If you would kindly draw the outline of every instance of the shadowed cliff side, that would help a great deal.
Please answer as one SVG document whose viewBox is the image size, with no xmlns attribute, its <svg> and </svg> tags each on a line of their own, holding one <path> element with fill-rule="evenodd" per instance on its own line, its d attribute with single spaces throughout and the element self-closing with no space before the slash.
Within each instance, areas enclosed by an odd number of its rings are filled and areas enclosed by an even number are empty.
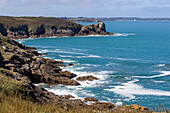
<svg viewBox="0 0 170 113">
<path fill-rule="evenodd" d="M 69 36 L 75 36 L 94 35 L 113 35 L 115 34 L 111 33 L 106 32 L 105 24 L 102 22 L 98 23 L 100 24 L 85 26 L 72 22 L 68 20 L 51 17 L 12 17 L 0 16 L 0 32 L 2 35 L 12 39 L 27 38 L 32 37 L 30 38 L 46 37 L 50 37 Z"/>
</svg>

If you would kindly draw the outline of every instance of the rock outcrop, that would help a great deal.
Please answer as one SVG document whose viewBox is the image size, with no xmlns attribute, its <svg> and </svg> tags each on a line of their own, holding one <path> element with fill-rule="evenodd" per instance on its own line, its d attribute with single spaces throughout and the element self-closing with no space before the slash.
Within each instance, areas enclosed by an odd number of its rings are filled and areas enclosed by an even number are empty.
<svg viewBox="0 0 170 113">
<path fill-rule="evenodd" d="M 89 81 L 98 80 L 100 79 L 91 75 L 87 75 L 89 76 L 84 76 L 76 78 L 77 81 L 87 81 L 88 80 Z"/>
<path fill-rule="evenodd" d="M 95 98 L 91 97 L 86 97 L 86 99 L 85 97 L 83 101 L 87 102 L 90 101 L 96 102 L 99 101 Z"/>
<path fill-rule="evenodd" d="M 91 25 L 85 26 L 72 22 L 67 20 L 55 18 L 39 17 L 6 17 L 0 16 L 0 34 L 9 38 L 14 39 L 29 38 L 29 37 L 33 38 L 46 37 L 51 37 L 70 36 L 75 36 L 94 35 L 113 35 L 115 34 L 111 33 L 106 32 L 106 30 L 104 22 L 101 22 L 95 25 Z"/>
<path fill-rule="evenodd" d="M 76 75 L 67 71 L 62 71 L 60 67 L 60 66 L 64 66 L 62 64 L 62 62 L 43 58 L 39 57 L 40 54 L 36 51 L 31 50 L 34 48 L 29 48 L 12 40 L 4 39 L 6 38 L 1 38 L 0 43 L 1 41 L 1 46 L 3 46 L 3 48 L 1 48 L 1 53 L 0 57 L 2 64 L 3 62 L 3 67 L 14 72 L 18 73 L 18 77 L 22 76 L 26 76 L 31 82 L 36 83 L 44 83 L 53 84 L 76 85 L 81 85 L 76 80 L 70 80 L 78 75 Z M 13 44 L 13 46 L 8 46 L 9 44 Z M 3 42 L 6 41 L 6 43 Z M 17 45 L 19 46 L 14 46 Z"/>
<path fill-rule="evenodd" d="M 81 30 L 80 30 L 78 34 L 75 35 L 114 35 L 111 33 L 106 32 L 106 30 L 104 22 L 100 22 L 100 23 L 94 25 L 94 24 L 86 26 L 83 26 Z"/>
</svg>

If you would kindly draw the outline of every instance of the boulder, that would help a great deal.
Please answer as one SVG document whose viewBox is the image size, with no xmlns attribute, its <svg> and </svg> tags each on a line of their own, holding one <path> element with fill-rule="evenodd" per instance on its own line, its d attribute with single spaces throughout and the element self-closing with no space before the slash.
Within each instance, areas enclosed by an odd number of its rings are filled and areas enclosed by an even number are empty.
<svg viewBox="0 0 170 113">
<path fill-rule="evenodd" d="M 67 77 L 71 79 L 77 76 L 76 74 L 72 73 L 71 73 L 68 71 L 60 71 L 59 73 L 61 78 L 62 77 Z"/>
<path fill-rule="evenodd" d="M 84 81 L 88 80 L 89 81 L 98 80 L 100 79 L 91 75 L 87 75 L 89 76 L 84 76 L 76 78 L 76 80 L 80 81 Z"/>
<path fill-rule="evenodd" d="M 67 64 L 70 66 L 74 66 L 75 65 L 71 63 Z"/>
</svg>

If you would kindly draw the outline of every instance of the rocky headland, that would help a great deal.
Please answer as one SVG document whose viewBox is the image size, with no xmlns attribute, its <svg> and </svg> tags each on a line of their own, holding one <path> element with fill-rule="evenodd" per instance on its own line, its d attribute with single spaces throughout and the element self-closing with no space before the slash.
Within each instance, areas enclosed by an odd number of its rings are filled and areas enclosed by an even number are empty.
<svg viewBox="0 0 170 113">
<path fill-rule="evenodd" d="M 101 22 L 95 25 L 91 25 L 85 26 L 72 22 L 68 20 L 61 19 L 52 17 L 10 17 L 0 16 L 0 32 L 2 35 L 12 39 L 30 38 L 49 37 L 53 37 L 72 36 L 77 36 L 96 35 L 114 35 L 114 33 L 110 33 L 106 31 L 105 25 L 104 22 Z"/>
<path fill-rule="evenodd" d="M 49 92 L 43 88 L 38 86 L 34 85 L 34 83 L 43 83 L 55 85 L 61 84 L 66 85 L 74 86 L 81 85 L 78 81 L 86 81 L 99 80 L 91 75 L 77 78 L 77 81 L 72 79 L 78 75 L 67 71 L 63 71 L 60 67 L 65 67 L 62 61 L 57 61 L 46 58 L 42 58 L 40 53 L 38 53 L 34 47 L 28 47 L 11 39 L 26 38 L 30 37 L 34 38 L 52 36 L 65 36 L 64 32 L 65 33 L 70 36 L 83 35 L 90 35 L 94 34 L 103 35 L 111 35 L 111 33 L 107 33 L 103 22 L 95 25 L 84 26 L 64 20 L 60 20 L 66 23 L 64 24 L 72 26 L 69 29 L 68 27 L 64 29 L 62 26 L 58 27 L 57 28 L 53 25 L 49 23 L 48 18 L 46 21 L 42 17 L 43 22 L 49 24 L 47 27 L 45 24 L 38 24 L 32 20 L 28 18 L 16 18 L 22 23 L 15 23 L 10 25 L 10 21 L 17 21 L 12 17 L 4 17 L 12 20 L 6 20 L 1 17 L 0 23 L 3 21 L 6 21 L 6 25 L 5 23 L 0 24 L 0 83 L 0 91 L 4 91 L 6 95 L 13 94 L 21 94 L 22 98 L 25 99 L 29 97 L 33 101 L 37 102 L 41 104 L 54 104 L 57 106 L 61 106 L 65 109 L 88 109 L 90 108 L 96 110 L 104 110 L 121 111 L 127 110 L 129 111 L 150 112 L 149 109 L 145 108 L 141 106 L 126 106 L 116 107 L 114 104 L 106 102 L 99 102 L 97 99 L 89 97 L 85 98 L 84 100 L 74 99 L 75 97 L 67 94 L 62 96 L 56 95 L 51 92 Z M 35 24 L 34 28 L 31 28 L 33 22 Z M 86 104 L 86 102 L 91 102 L 91 104 Z M 32 21 L 28 24 L 28 20 Z M 61 31 L 59 35 L 57 31 Z M 71 67 L 75 64 L 70 64 Z M 57 18 L 51 20 L 52 22 Z M 52 28 L 56 28 L 57 29 L 52 29 Z M 45 28 L 49 28 L 48 30 Z"/>
</svg>

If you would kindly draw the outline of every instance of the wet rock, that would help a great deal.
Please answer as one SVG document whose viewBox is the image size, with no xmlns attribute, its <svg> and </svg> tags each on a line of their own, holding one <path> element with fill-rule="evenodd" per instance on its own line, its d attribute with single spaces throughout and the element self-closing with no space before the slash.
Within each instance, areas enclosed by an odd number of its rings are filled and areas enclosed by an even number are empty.
<svg viewBox="0 0 170 113">
<path fill-rule="evenodd" d="M 71 63 L 67 64 L 70 66 L 74 66 L 75 65 Z"/>
<path fill-rule="evenodd" d="M 67 77 L 71 79 L 77 76 L 76 74 L 72 73 L 71 73 L 68 71 L 60 71 L 59 73 L 61 77 Z"/>
<path fill-rule="evenodd" d="M 84 81 L 88 80 L 89 81 L 98 80 L 100 79 L 91 75 L 87 75 L 89 76 L 85 76 L 76 78 L 76 80 L 80 81 Z"/>
</svg>

